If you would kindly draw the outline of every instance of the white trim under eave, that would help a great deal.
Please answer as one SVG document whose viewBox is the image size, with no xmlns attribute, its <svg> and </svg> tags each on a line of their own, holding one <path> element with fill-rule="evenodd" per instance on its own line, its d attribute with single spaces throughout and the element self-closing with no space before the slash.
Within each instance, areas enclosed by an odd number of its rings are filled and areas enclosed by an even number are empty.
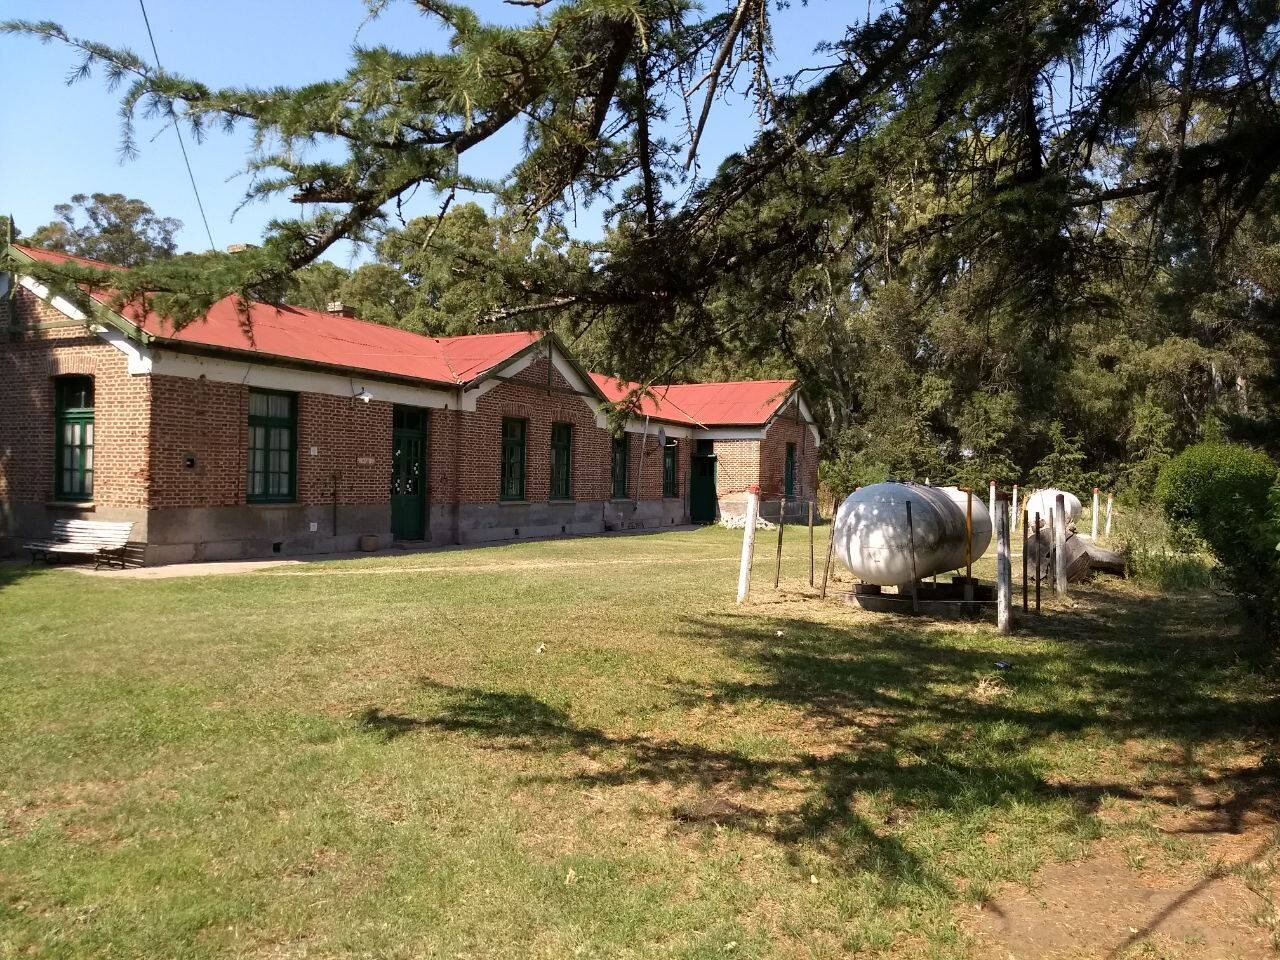
<svg viewBox="0 0 1280 960">
<path fill-rule="evenodd" d="M 764 440 L 766 428 L 709 428 L 711 429 L 693 431 L 693 436 L 698 439 L 717 440 L 727 441 L 732 440 Z"/>
<path fill-rule="evenodd" d="M 153 347 L 149 350 L 150 374 L 193 379 L 204 377 L 210 381 L 239 384 L 265 389 L 322 394 L 350 399 L 366 390 L 375 400 L 427 408 L 446 409 L 453 407 L 455 394 L 453 390 L 382 381 L 367 377 L 298 369 L 268 364 L 202 356 Z"/>
</svg>

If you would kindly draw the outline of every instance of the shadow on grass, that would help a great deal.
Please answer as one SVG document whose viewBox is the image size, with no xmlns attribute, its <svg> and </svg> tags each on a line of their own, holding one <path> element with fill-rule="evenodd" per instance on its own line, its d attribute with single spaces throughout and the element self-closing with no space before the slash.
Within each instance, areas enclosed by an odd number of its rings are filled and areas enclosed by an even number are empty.
<svg viewBox="0 0 1280 960">
<path fill-rule="evenodd" d="M 33 565 L 26 560 L 18 559 L 7 560 L 0 560 L 0 590 L 3 590 L 35 575 L 39 572 L 40 568 Z"/>
<path fill-rule="evenodd" d="M 1197 746 L 1222 741 L 1275 742 L 1276 714 L 1266 697 L 1242 694 L 1240 683 L 1252 670 L 1240 658 L 1241 642 L 1223 634 L 1223 606 L 1128 598 L 1095 591 L 1079 608 L 1042 617 L 1022 640 L 980 632 L 922 630 L 918 624 L 888 619 L 847 630 L 814 620 L 730 614 L 688 620 L 683 632 L 696 643 L 715 648 L 741 665 L 745 678 L 675 686 L 676 701 L 699 710 L 700 729 L 719 742 L 746 708 L 788 710 L 805 744 L 792 752 L 759 754 L 686 739 L 611 732 L 583 724 L 529 693 L 449 686 L 423 681 L 441 708 L 430 716 L 408 717 L 371 708 L 359 719 L 362 729 L 393 739 L 421 729 L 475 736 L 486 749 L 574 755 L 577 762 L 539 779 L 587 788 L 664 784 L 678 791 L 697 789 L 703 799 L 672 810 L 678 823 L 724 826 L 760 835 L 789 848 L 821 853 L 836 870 L 869 870 L 887 880 L 934 888 L 947 882 L 900 838 L 894 818 L 939 812 L 980 832 L 1002 815 L 1051 810 L 1057 821 L 1089 818 L 1107 794 L 1185 805 L 1177 790 L 1149 790 L 1133 783 L 1063 783 L 1047 760 L 1079 734 L 1100 733 L 1117 751 L 1131 738 L 1151 737 L 1181 743 L 1185 759 L 1168 779 L 1205 777 L 1195 769 Z M 1252 783 L 1222 781 L 1235 795 L 1226 805 L 1235 822 L 1277 782 L 1269 770 Z M 1014 661 L 1001 696 L 980 696 L 975 685 L 1001 659 Z"/>
</svg>

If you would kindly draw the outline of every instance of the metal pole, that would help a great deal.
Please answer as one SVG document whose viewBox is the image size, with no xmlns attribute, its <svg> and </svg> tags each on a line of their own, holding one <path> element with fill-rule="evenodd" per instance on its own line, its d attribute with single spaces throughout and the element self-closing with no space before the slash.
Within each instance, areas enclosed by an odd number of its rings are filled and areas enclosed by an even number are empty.
<svg viewBox="0 0 1280 960">
<path fill-rule="evenodd" d="M 737 603 L 741 604 L 745 602 L 749 593 L 758 508 L 758 487 L 751 486 L 747 491 L 746 516 L 741 554 L 737 598 Z"/>
<path fill-rule="evenodd" d="M 996 533 L 995 524 L 997 486 L 996 481 L 993 480 L 989 482 L 989 519 L 992 525 L 992 529 L 993 537 Z"/>
<path fill-rule="evenodd" d="M 910 500 L 906 500 L 906 509 L 909 532 L 909 539 L 911 555 L 911 572 L 912 576 L 911 589 L 912 613 L 919 613 L 917 585 L 918 580 L 913 523 L 912 518 L 912 508 Z"/>
<path fill-rule="evenodd" d="M 1028 549 L 1027 526 L 1027 512 L 1024 508 L 1022 512 L 1021 524 L 1023 536 L 1022 565 L 1022 605 L 1025 613 L 1028 609 L 1028 560 L 1027 553 Z"/>
<path fill-rule="evenodd" d="M 1002 498 L 997 501 L 997 620 L 999 633 L 1007 635 L 1011 633 L 1012 614 L 1012 575 L 1010 557 L 1009 502 Z"/>
<path fill-rule="evenodd" d="M 966 520 L 966 543 L 965 547 L 966 565 L 966 579 L 972 578 L 972 554 L 973 530 L 972 517 L 973 495 L 972 490 L 967 490 L 967 497 Z"/>
<path fill-rule="evenodd" d="M 783 540 L 783 535 L 785 524 L 785 514 L 787 502 L 785 496 L 780 503 L 780 509 L 778 523 L 778 529 L 777 548 L 775 568 L 775 578 L 774 589 L 778 589 L 780 578 L 780 574 Z"/>
<path fill-rule="evenodd" d="M 1105 536 L 1110 537 L 1112 528 L 1112 516 L 1114 495 L 1109 492 L 1107 500 L 1105 528 Z"/>
<path fill-rule="evenodd" d="M 1098 536 L 1099 493 L 1099 488 L 1094 486 L 1093 491 L 1091 525 L 1091 539 L 1096 541 Z"/>
<path fill-rule="evenodd" d="M 637 508 L 641 498 L 641 490 L 643 482 L 643 471 L 647 442 L 647 432 L 650 418 L 646 414 L 641 441 L 641 446 L 636 486 L 636 493 L 634 503 Z"/>
<path fill-rule="evenodd" d="M 1055 531 L 1054 538 L 1055 560 L 1055 593 L 1060 597 L 1065 597 L 1067 593 L 1066 538 L 1067 526 L 1064 495 L 1060 493 L 1055 497 Z"/>
<path fill-rule="evenodd" d="M 836 526 L 835 519 L 835 515 L 833 514 L 829 539 L 826 555 L 821 590 L 821 598 L 825 599 L 827 592 L 828 581 L 832 560 Z"/>
<path fill-rule="evenodd" d="M 1041 582 L 1042 576 L 1040 549 L 1040 528 L 1041 520 L 1038 510 L 1035 514 L 1035 523 L 1034 534 L 1037 553 L 1036 575 L 1035 586 L 1035 605 L 1036 613 L 1039 614 L 1041 609 Z"/>
<path fill-rule="evenodd" d="M 815 585 L 814 548 L 815 510 L 815 503 L 813 499 L 808 500 L 808 535 L 809 557 L 809 582 L 811 588 Z"/>
</svg>

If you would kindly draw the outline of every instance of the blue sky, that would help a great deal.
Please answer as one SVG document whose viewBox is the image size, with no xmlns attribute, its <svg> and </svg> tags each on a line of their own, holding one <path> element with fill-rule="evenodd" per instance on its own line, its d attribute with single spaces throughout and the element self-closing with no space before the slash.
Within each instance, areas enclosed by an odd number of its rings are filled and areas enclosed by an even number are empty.
<svg viewBox="0 0 1280 960">
<path fill-rule="evenodd" d="M 5 148 L 0 150 L 0 212 L 10 212 L 25 232 L 53 218 L 52 207 L 77 193 L 116 192 L 146 200 L 159 214 L 183 220 L 179 241 L 181 249 L 205 249 L 208 245 L 174 134 L 157 123 L 139 122 L 140 157 L 120 163 L 118 100 L 98 77 L 68 85 L 65 79 L 77 60 L 70 48 L 19 37 L 0 37 L 0 58 L 9 81 L 3 124 Z M 368 23 L 362 0 L 220 0 L 210 4 L 185 0 L 148 0 L 147 8 L 163 65 L 214 86 L 300 85 L 345 73 L 354 42 L 413 50 L 439 45 L 441 33 L 406 0 L 392 3 L 380 18 Z M 212 131 L 201 144 L 187 143 L 216 246 L 259 240 L 269 220 L 297 215 L 293 206 L 281 198 L 240 208 L 247 182 L 240 172 L 248 155 L 248 135 L 245 131 L 229 135 Z M 0 0 L 0 18 L 50 19 L 60 23 L 70 34 L 129 48 L 150 59 L 139 0 Z M 778 75 L 812 60 L 814 45 L 841 34 L 847 0 L 814 0 L 777 13 Z M 750 140 L 755 128 L 751 106 L 738 97 L 715 109 L 700 151 L 705 171 L 712 171 L 720 160 Z M 507 169 L 520 142 L 513 131 L 464 156 L 464 172 L 495 177 Z M 513 21 L 529 15 L 498 0 L 476 0 L 475 7 L 487 19 Z M 599 231 L 599 211 L 587 211 L 580 218 L 576 232 L 587 237 Z M 420 195 L 406 213 L 416 215 L 435 210 L 430 196 Z M 346 264 L 363 254 L 345 247 L 331 258 Z"/>
</svg>

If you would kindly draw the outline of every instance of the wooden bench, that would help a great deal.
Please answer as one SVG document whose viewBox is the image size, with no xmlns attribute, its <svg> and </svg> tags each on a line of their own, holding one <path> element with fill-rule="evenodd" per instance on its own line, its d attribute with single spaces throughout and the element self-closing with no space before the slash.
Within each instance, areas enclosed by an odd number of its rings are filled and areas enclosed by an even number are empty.
<svg viewBox="0 0 1280 960">
<path fill-rule="evenodd" d="M 125 551 L 134 522 L 119 522 L 63 519 L 55 521 L 49 538 L 24 543 L 23 548 L 31 551 L 33 564 L 39 559 L 49 562 L 63 554 L 94 556 L 96 570 L 103 564 L 119 563 L 121 568 L 125 568 Z"/>
</svg>

